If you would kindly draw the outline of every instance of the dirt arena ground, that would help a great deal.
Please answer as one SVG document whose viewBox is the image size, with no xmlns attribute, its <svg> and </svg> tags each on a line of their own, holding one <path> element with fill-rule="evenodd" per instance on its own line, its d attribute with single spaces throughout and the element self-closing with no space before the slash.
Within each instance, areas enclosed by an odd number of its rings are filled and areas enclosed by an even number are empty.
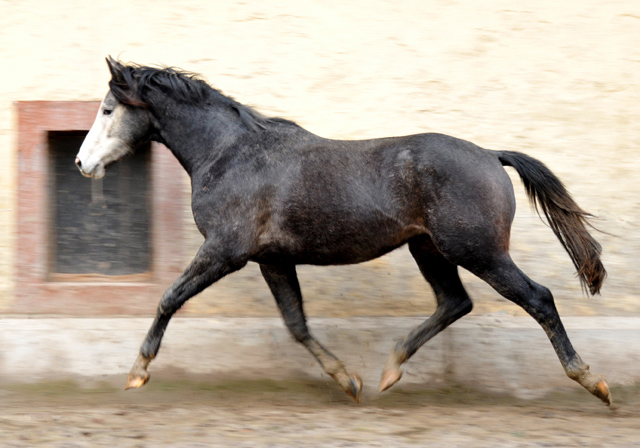
<svg viewBox="0 0 640 448">
<path fill-rule="evenodd" d="M 637 258 L 640 251 L 639 139 L 640 133 L 640 2 L 636 0 L 603 0 L 519 2 L 506 1 L 302 2 L 290 0 L 271 2 L 191 2 L 111 0 L 100 2 L 25 0 L 0 2 L 0 43 L 4 65 L 0 95 L 0 310 L 10 309 L 15 300 L 14 268 L 19 166 L 14 100 L 101 100 L 108 78 L 103 58 L 108 55 L 146 64 L 169 64 L 203 74 L 214 86 L 268 115 L 290 117 L 314 133 L 330 138 L 353 139 L 436 131 L 464 138 L 486 147 L 522 151 L 544 161 L 564 181 L 580 204 L 595 215 L 609 276 L 601 297 L 585 300 L 573 276 L 574 268 L 551 231 L 529 209 L 520 180 L 513 177 L 519 204 L 511 244 L 513 256 L 528 274 L 554 291 L 562 317 L 640 316 Z M 297 447 L 640 447 L 640 386 L 612 387 L 615 409 L 611 410 L 567 379 L 568 391 L 533 401 L 495 395 L 464 385 L 397 386 L 381 395 L 367 382 L 362 402 L 357 406 L 329 379 L 312 379 L 292 372 L 289 382 L 276 375 L 181 379 L 177 376 L 153 373 L 151 382 L 141 390 L 123 392 L 124 378 L 101 378 L 89 385 L 66 382 L 11 386 L 0 380 L 0 448 L 10 447 Z M 434 301 L 407 250 L 362 267 L 302 268 L 300 277 L 311 317 L 386 316 L 418 316 L 432 313 Z M 187 316 L 228 316 L 275 317 L 278 311 L 255 265 L 223 281 L 191 301 L 184 311 Z M 515 317 L 524 313 L 470 276 L 464 279 L 479 315 L 502 312 Z M 180 264 L 184 266 L 202 241 L 185 208 L 189 242 Z M 39 357 L 55 356 L 56 333 L 50 336 L 53 347 Z M 39 359 L 29 366 L 35 376 Z"/>
<path fill-rule="evenodd" d="M 88 385 L 53 383 L 25 386 L 5 386 L 0 389 L 0 447 L 302 447 L 409 447 L 418 446 L 441 447 L 552 447 L 569 446 L 592 447 L 640 447 L 640 387 L 619 388 L 612 390 L 617 405 L 611 410 L 577 387 L 543 400 L 526 401 L 484 393 L 462 386 L 408 388 L 398 385 L 396 389 L 381 395 L 368 390 L 359 406 L 352 402 L 330 380 L 297 378 L 286 381 L 274 381 L 266 379 L 218 379 L 214 382 L 199 380 L 182 381 L 169 378 L 154 378 L 144 389 L 125 392 L 119 389 L 115 379 Z"/>
</svg>

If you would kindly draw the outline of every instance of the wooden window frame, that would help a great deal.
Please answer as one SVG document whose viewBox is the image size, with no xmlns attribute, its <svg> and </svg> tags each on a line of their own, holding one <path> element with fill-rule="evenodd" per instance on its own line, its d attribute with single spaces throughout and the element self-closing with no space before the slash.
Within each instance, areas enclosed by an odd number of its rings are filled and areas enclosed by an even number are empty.
<svg viewBox="0 0 640 448">
<path fill-rule="evenodd" d="M 184 171 L 168 149 L 159 144 L 151 144 L 151 257 L 150 270 L 147 274 L 115 277 L 84 275 L 50 275 L 51 236 L 49 210 L 49 131 L 87 131 L 94 122 L 100 102 L 56 101 L 22 101 L 16 103 L 18 123 L 18 183 L 16 242 L 15 301 L 4 313 L 83 315 L 127 315 L 152 314 L 162 293 L 182 271 L 184 240 L 183 220 L 184 206 Z"/>
</svg>

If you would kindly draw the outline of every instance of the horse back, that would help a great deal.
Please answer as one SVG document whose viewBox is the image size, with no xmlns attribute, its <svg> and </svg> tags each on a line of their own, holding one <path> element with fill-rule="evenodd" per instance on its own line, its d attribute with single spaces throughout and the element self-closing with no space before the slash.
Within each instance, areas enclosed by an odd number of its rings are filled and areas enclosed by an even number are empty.
<svg viewBox="0 0 640 448">
<path fill-rule="evenodd" d="M 511 182 L 494 154 L 468 142 L 437 134 L 420 134 L 411 136 L 359 141 L 322 140 L 294 151 L 275 165 L 273 171 L 278 180 L 269 183 L 269 223 L 260 236 L 260 254 L 286 255 L 297 263 L 326 264 L 356 263 L 377 257 L 402 245 L 415 235 L 428 234 L 447 247 L 451 233 L 487 231 L 500 224 L 498 239 L 508 232 L 513 215 L 513 195 Z"/>
</svg>

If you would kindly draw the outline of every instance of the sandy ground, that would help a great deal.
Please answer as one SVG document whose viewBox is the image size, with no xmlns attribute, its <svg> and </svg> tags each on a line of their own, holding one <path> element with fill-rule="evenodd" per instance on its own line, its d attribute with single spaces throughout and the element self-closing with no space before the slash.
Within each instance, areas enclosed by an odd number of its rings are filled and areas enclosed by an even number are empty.
<svg viewBox="0 0 640 448">
<path fill-rule="evenodd" d="M 295 377 L 285 382 L 276 382 L 265 379 L 218 379 L 214 382 L 199 380 L 182 381 L 170 378 L 156 378 L 143 389 L 125 392 L 119 389 L 115 379 L 86 386 L 67 383 L 9 386 L 0 389 L 0 444 L 4 447 L 93 447 L 100 446 L 123 447 L 277 447 L 401 447 L 420 446 L 441 447 L 538 447 L 542 446 L 621 447 L 640 446 L 640 387 L 613 389 L 617 405 L 611 410 L 580 389 L 536 401 L 525 401 L 488 394 L 460 386 L 422 387 L 401 387 L 381 395 L 368 390 L 359 405 L 354 404 L 329 380 L 316 380 Z"/>
<path fill-rule="evenodd" d="M 12 300 L 18 165 L 13 100 L 97 100 L 104 95 L 108 75 L 103 60 L 108 54 L 145 64 L 166 63 L 204 74 L 214 86 L 267 114 L 291 118 L 317 134 L 333 138 L 368 138 L 432 131 L 455 135 L 488 147 L 521 151 L 543 160 L 563 179 L 581 205 L 597 215 L 609 278 L 601 298 L 583 299 L 570 262 L 552 233 L 529 211 L 519 179 L 513 179 L 520 209 L 513 228 L 512 256 L 532 277 L 554 290 L 562 316 L 627 316 L 640 314 L 637 256 L 640 251 L 640 214 L 638 138 L 640 131 L 640 48 L 637 44 L 640 2 L 595 0 L 563 2 L 549 0 L 517 6 L 512 1 L 298 2 L 212 2 L 205 0 L 187 2 L 115 0 L 92 2 L 31 0 L 0 2 L 0 43 L 5 68 L 0 93 L 0 309 Z M 612 390 L 619 409 L 612 411 L 577 387 L 568 394 L 537 401 L 520 401 L 457 387 L 442 389 L 413 389 L 401 385 L 384 395 L 373 394 L 371 383 L 361 404 L 356 406 L 331 382 L 297 378 L 288 382 L 244 379 L 181 382 L 158 376 L 143 390 L 123 392 L 120 379 L 86 387 L 65 383 L 0 387 L 0 447 L 311 446 L 640 446 L 640 388 Z M 302 269 L 301 278 L 310 314 L 320 316 L 430 314 L 434 302 L 406 250 L 361 268 Z M 185 311 L 194 315 L 277 315 L 270 293 L 253 266 L 194 299 Z M 472 278 L 465 278 L 478 313 L 521 311 Z M 200 240 L 191 223 L 191 253 Z"/>
</svg>

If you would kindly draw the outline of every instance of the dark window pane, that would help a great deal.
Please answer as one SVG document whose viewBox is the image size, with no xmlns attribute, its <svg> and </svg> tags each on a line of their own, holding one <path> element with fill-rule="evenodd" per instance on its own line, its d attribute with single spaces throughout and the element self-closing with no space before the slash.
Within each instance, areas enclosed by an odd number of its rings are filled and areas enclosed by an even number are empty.
<svg viewBox="0 0 640 448">
<path fill-rule="evenodd" d="M 73 162 L 87 132 L 49 132 L 51 195 L 52 212 L 50 221 L 52 240 L 51 273 L 82 274 L 126 275 L 143 273 L 149 271 L 151 250 L 150 243 L 150 154 L 149 145 L 138 148 L 134 154 L 110 166 L 105 177 L 99 180 L 83 178 Z"/>
</svg>

